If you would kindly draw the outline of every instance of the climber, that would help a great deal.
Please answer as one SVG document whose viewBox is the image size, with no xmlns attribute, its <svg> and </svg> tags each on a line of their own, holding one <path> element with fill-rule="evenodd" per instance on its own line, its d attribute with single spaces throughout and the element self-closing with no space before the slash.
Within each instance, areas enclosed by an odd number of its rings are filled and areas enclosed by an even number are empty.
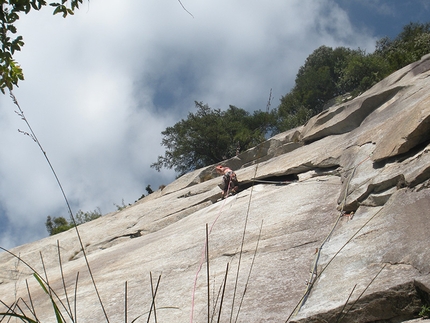
<svg viewBox="0 0 430 323">
<path fill-rule="evenodd" d="M 217 174 L 223 175 L 223 183 L 222 187 L 223 191 L 222 197 L 223 199 L 229 196 L 230 195 L 234 195 L 238 193 L 239 185 L 235 172 L 233 171 L 228 167 L 220 165 L 219 165 L 215 167 Z"/>
</svg>

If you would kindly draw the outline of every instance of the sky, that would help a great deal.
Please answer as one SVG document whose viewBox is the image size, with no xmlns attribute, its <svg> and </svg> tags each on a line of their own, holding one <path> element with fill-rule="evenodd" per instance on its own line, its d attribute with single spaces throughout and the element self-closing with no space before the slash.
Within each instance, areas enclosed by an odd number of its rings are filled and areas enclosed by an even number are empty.
<svg viewBox="0 0 430 323">
<path fill-rule="evenodd" d="M 307 56 L 320 46 L 360 48 L 372 53 L 377 40 L 386 37 L 394 38 L 408 22 L 428 22 L 430 7 L 428 0 L 204 0 L 181 0 L 186 12 L 178 0 L 93 0 L 85 1 L 79 11 L 71 17 L 52 16 L 52 7 L 22 16 L 17 25 L 19 34 L 23 35 L 25 45 L 15 57 L 24 71 L 25 79 L 13 92 L 55 170 L 74 212 L 100 210 L 103 215 L 116 210 L 118 206 L 135 202 L 145 191 L 147 184 L 155 190 L 161 185 L 171 183 L 177 174 L 167 168 L 159 172 L 149 166 L 164 152 L 161 132 L 194 111 L 194 101 L 201 101 L 213 108 L 227 109 L 230 104 L 251 112 L 266 107 L 271 90 L 273 98 L 272 106 L 277 107 L 280 98 L 291 90 L 299 67 L 303 65 Z M 0 246 L 8 249 L 46 237 L 46 217 L 69 217 L 64 198 L 43 154 L 32 139 L 17 130 L 28 132 L 26 125 L 15 112 L 17 108 L 9 96 L 0 94 Z"/>
</svg>

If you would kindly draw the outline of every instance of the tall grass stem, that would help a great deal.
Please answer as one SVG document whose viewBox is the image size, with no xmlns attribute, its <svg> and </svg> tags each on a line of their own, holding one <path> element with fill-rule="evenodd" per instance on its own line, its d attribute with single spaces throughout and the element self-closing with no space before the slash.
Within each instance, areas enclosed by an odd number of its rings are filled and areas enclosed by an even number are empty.
<svg viewBox="0 0 430 323">
<path fill-rule="evenodd" d="M 79 232 L 78 227 L 76 222 L 69 202 L 62 185 L 52 164 L 31 126 L 12 91 L 10 89 L 9 93 L 12 100 L 17 107 L 19 112 L 15 111 L 21 118 L 26 124 L 30 132 L 30 133 L 19 131 L 22 133 L 29 136 L 38 145 L 44 156 L 54 176 L 62 194 L 66 204 L 76 232 L 83 254 L 90 277 L 98 299 L 106 320 L 108 323 L 110 322 L 95 281 L 88 259 L 86 253 L 84 245 Z"/>
</svg>

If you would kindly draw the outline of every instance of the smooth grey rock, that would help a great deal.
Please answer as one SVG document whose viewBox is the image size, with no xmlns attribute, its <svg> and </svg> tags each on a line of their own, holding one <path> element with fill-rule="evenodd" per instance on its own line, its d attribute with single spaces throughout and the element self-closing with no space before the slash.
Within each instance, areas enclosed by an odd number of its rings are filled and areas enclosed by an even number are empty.
<svg viewBox="0 0 430 323">
<path fill-rule="evenodd" d="M 354 100 L 339 106 L 336 106 L 322 112 L 307 122 L 302 132 L 302 140 L 306 142 L 314 141 L 322 138 L 326 136 L 340 134 L 348 132 L 358 127 L 361 123 L 369 114 L 394 97 L 395 94 L 401 90 L 401 87 L 393 87 L 395 88 L 388 89 L 376 94 L 364 94 Z"/>
<path fill-rule="evenodd" d="M 49 282 L 60 298 L 65 301 L 59 261 L 60 254 L 65 283 L 72 308 L 78 271 L 77 298 L 78 322 L 107 322 L 87 269 L 82 245 L 110 322 L 124 321 L 125 285 L 127 281 L 128 320 L 145 320 L 152 303 L 150 275 L 153 279 L 153 289 L 161 275 L 156 297 L 157 320 L 161 322 L 201 322 L 207 320 L 208 281 L 206 275 L 205 243 L 207 226 L 209 246 L 209 283 L 210 315 L 215 321 L 220 311 L 221 295 L 226 277 L 220 321 L 255 322 L 330 322 L 344 313 L 348 322 L 401 322 L 416 318 L 422 305 L 430 300 L 429 210 L 430 206 L 430 102 L 430 55 L 394 73 L 355 99 L 332 107 L 311 119 L 306 125 L 281 134 L 223 163 L 236 171 L 243 191 L 221 201 L 220 178 L 214 171 L 214 165 L 193 171 L 120 211 L 111 213 L 78 227 L 82 246 L 74 229 L 11 250 L 22 262 L 5 252 L 0 253 L 0 299 L 11 306 L 19 296 L 29 303 L 27 282 L 39 319 L 44 322 L 55 322 L 51 301 L 32 275 L 34 270 L 45 278 L 41 255 Z M 0 312 L 6 311 L 0 302 Z M 317 273 L 309 273 L 315 266 Z M 313 286 L 306 295 L 307 286 Z"/>
</svg>

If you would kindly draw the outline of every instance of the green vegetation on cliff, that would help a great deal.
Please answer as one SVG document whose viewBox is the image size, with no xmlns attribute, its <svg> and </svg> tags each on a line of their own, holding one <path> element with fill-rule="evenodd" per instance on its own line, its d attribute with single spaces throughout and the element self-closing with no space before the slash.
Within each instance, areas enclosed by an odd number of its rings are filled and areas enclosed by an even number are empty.
<svg viewBox="0 0 430 323">
<path fill-rule="evenodd" d="M 430 24 L 410 23 L 404 27 L 402 32 L 394 39 L 384 38 L 377 41 L 375 51 L 369 54 L 360 49 L 351 49 L 343 47 L 333 48 L 322 45 L 309 55 L 297 73 L 294 87 L 281 98 L 279 106 L 271 111 L 255 111 L 252 115 L 245 110 L 232 106 L 225 111 L 210 108 L 207 104 L 196 102 L 197 112 L 188 114 L 187 119 L 183 119 L 162 132 L 162 145 L 166 148 L 164 156 L 159 156 L 158 161 L 150 165 L 158 170 L 162 168 L 172 168 L 180 174 L 225 160 L 234 156 L 238 150 L 242 151 L 254 146 L 270 136 L 302 125 L 315 115 L 322 111 L 327 101 L 342 95 L 354 97 L 365 91 L 390 74 L 430 53 Z"/>
</svg>

